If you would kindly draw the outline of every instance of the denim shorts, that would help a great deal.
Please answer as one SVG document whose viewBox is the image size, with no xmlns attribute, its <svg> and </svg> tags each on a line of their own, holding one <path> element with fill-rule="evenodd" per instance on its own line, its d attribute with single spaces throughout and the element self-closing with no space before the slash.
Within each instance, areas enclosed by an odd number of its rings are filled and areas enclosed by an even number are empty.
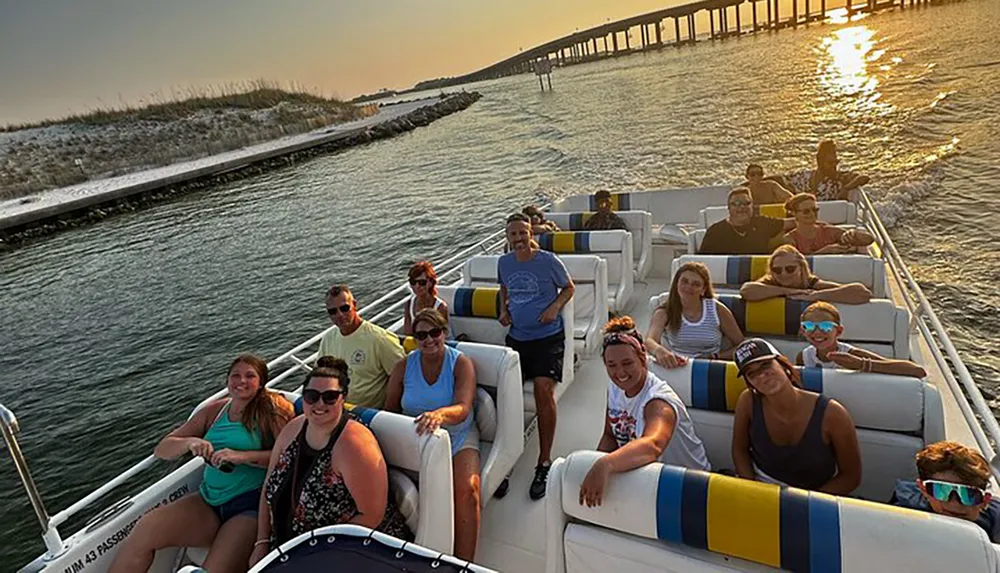
<svg viewBox="0 0 1000 573">
<path fill-rule="evenodd" d="M 255 489 L 238 495 L 230 500 L 218 506 L 210 506 L 218 517 L 222 524 L 234 517 L 241 515 L 247 515 L 253 517 L 258 516 L 261 489 Z"/>
</svg>

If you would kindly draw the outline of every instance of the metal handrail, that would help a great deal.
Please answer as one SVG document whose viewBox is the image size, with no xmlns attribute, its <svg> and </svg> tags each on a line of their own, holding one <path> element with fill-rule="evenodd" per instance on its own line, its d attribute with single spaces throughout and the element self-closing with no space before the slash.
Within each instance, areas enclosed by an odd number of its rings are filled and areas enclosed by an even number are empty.
<svg viewBox="0 0 1000 573">
<path fill-rule="evenodd" d="M 908 290 L 904 296 L 922 334 L 927 341 L 936 363 L 940 367 L 981 450 L 990 460 L 995 475 L 1000 478 L 1000 470 L 994 446 L 1000 443 L 1000 426 L 931 306 L 929 301 L 899 254 L 868 195 L 862 191 L 860 196 L 869 228 L 879 239 L 883 254 L 900 287 Z"/>
<path fill-rule="evenodd" d="M 43 538 L 47 547 L 46 557 L 51 558 L 66 550 L 57 530 L 58 526 L 80 511 L 97 501 L 132 478 L 153 466 L 157 460 L 156 456 L 150 455 L 68 507 L 50 518 L 43 505 L 41 496 L 28 471 L 28 466 L 16 442 L 17 422 L 12 412 L 0 404 L 0 419 L 4 437 L 43 530 Z M 336 326 L 331 326 L 269 362 L 267 366 L 269 370 L 286 363 L 292 366 L 270 380 L 266 387 L 271 388 L 299 372 L 311 370 L 311 365 L 317 358 L 318 352 L 313 352 L 305 359 L 299 358 L 298 353 L 319 343 L 322 338 Z M 498 231 L 434 265 L 444 270 L 438 276 L 439 280 L 460 273 L 466 258 L 475 254 L 488 253 L 496 250 L 504 245 L 504 231 Z M 409 285 L 405 282 L 357 311 L 364 316 L 391 300 L 397 299 L 368 320 L 375 323 L 405 305 L 409 298 Z M 194 411 L 214 400 L 225 396 L 227 391 L 223 389 L 213 394 L 201 402 Z"/>
</svg>

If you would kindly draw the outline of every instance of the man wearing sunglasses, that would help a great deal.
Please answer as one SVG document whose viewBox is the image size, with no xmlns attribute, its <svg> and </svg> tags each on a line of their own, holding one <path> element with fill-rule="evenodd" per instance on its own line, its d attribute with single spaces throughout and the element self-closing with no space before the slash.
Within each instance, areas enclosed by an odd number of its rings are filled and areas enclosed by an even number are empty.
<svg viewBox="0 0 1000 573">
<path fill-rule="evenodd" d="M 710 226 L 706 232 L 699 250 L 699 254 L 770 254 L 774 247 L 784 241 L 782 234 L 795 226 L 794 219 L 789 218 L 783 219 L 758 215 L 754 215 L 754 203 L 749 189 L 745 187 L 738 187 L 729 192 L 727 199 L 728 217 Z"/>
<path fill-rule="evenodd" d="M 749 164 L 745 173 L 747 181 L 744 185 L 750 189 L 753 202 L 759 205 L 783 203 L 794 195 L 778 182 L 779 176 L 769 177 L 765 178 L 764 168 L 758 164 Z"/>
<path fill-rule="evenodd" d="M 537 415 L 540 450 L 534 478 L 529 489 L 529 495 L 534 501 L 544 497 L 556 425 L 555 386 L 562 378 L 565 339 L 563 319 L 560 313 L 564 305 L 572 298 L 575 287 L 563 262 L 552 253 L 538 249 L 532 238 L 532 225 L 527 215 L 516 213 L 507 218 L 506 232 L 511 251 L 501 256 L 498 263 L 501 302 L 499 320 L 502 325 L 510 327 L 505 344 L 519 353 L 523 381 L 532 380 Z"/>
<path fill-rule="evenodd" d="M 348 365 L 351 382 L 351 403 L 360 406 L 382 409 L 385 402 L 388 378 L 396 362 L 404 358 L 405 354 L 397 336 L 370 322 L 363 320 L 357 312 L 357 304 L 348 286 L 342 284 L 331 287 L 326 296 L 326 308 L 331 321 L 338 327 L 326 333 L 320 343 L 318 355 L 339 358 L 345 361 Z"/>
<path fill-rule="evenodd" d="M 926 447 L 915 456 L 919 479 L 915 482 L 899 480 L 897 484 L 891 504 L 971 521 L 985 530 L 994 544 L 1000 541 L 1000 503 L 987 492 L 991 471 L 987 460 L 978 452 L 959 443 L 948 441 L 942 441 Z"/>
</svg>

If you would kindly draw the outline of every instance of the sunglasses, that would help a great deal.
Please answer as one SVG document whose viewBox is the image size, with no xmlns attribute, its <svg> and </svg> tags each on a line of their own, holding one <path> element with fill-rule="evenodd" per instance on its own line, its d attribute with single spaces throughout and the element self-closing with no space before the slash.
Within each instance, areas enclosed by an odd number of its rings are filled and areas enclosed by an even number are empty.
<svg viewBox="0 0 1000 573">
<path fill-rule="evenodd" d="M 412 286 L 420 285 L 418 286 L 426 286 L 430 280 L 426 279 L 410 279 L 408 283 Z"/>
<path fill-rule="evenodd" d="M 349 304 L 345 304 L 338 307 L 333 307 L 327 308 L 327 311 L 330 316 L 334 316 L 338 314 L 338 312 L 346 314 L 351 310 L 352 306 Z"/>
<path fill-rule="evenodd" d="M 443 333 L 443 329 L 439 327 L 435 327 L 428 330 L 422 331 L 415 331 L 414 336 L 418 341 L 422 341 L 427 339 L 428 337 L 433 338 L 437 338 Z"/>
<path fill-rule="evenodd" d="M 813 321 L 802 321 L 801 323 L 802 329 L 806 332 L 812 332 L 818 329 L 824 333 L 831 333 L 838 325 L 838 323 L 834 321 L 821 321 L 817 322 Z"/>
<path fill-rule="evenodd" d="M 789 275 L 795 273 L 799 269 L 799 265 L 787 265 L 783 266 L 776 266 L 769 268 L 773 274 L 780 275 L 784 273 Z"/>
<path fill-rule="evenodd" d="M 814 208 L 798 209 L 797 212 L 804 214 L 811 214 L 815 215 L 819 213 L 819 208 L 817 207 L 812 207 Z"/>
<path fill-rule="evenodd" d="M 315 404 L 321 400 L 327 405 L 333 405 L 339 398 L 346 393 L 342 390 L 331 390 L 321 391 L 307 388 L 303 390 L 302 395 L 304 402 L 311 405 Z"/>
<path fill-rule="evenodd" d="M 982 489 L 972 486 L 935 480 L 927 480 L 922 482 L 929 495 L 935 499 L 942 502 L 948 502 L 951 498 L 953 494 L 957 495 L 958 499 L 962 505 L 969 507 L 981 504 L 985 498 L 985 493 Z"/>
<path fill-rule="evenodd" d="M 729 206 L 739 208 L 746 207 L 752 205 L 752 201 L 746 200 L 737 200 L 729 203 Z"/>
</svg>

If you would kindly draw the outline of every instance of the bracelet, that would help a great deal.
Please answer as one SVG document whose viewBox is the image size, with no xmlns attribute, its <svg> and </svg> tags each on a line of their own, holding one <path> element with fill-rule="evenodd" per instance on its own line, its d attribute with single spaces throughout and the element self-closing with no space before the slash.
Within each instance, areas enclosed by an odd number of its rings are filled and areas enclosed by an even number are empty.
<svg viewBox="0 0 1000 573">
<path fill-rule="evenodd" d="M 264 539 L 260 539 L 255 542 L 253 546 L 255 548 L 263 544 L 265 544 L 269 545 L 270 541 L 270 540 L 266 538 Z"/>
</svg>

